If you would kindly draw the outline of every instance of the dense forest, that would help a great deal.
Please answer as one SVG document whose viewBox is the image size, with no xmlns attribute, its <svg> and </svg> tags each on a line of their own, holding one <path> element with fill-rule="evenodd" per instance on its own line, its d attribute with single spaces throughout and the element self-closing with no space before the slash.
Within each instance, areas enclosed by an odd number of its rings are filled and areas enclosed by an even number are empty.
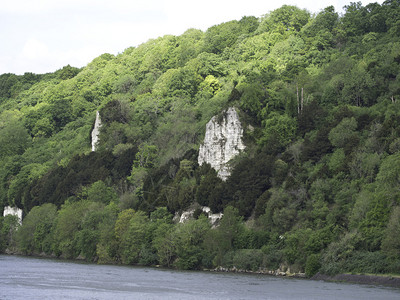
<svg viewBox="0 0 400 300">
<path fill-rule="evenodd" d="M 213 26 L 205 31 L 190 29 L 180 36 L 164 36 L 128 49 L 119 55 L 103 54 L 81 69 L 68 66 L 49 74 L 0 74 L 0 212 L 7 206 L 22 208 L 25 215 L 21 226 L 12 215 L 0 217 L 0 250 L 31 255 L 45 254 L 108 263 L 159 265 L 184 269 L 225 268 L 278 270 L 305 273 L 310 276 L 316 273 L 400 273 L 400 0 L 388 0 L 381 4 L 349 3 L 341 15 L 331 6 L 315 14 L 293 6 L 285 5 L 259 18 L 250 16 Z M 235 107 L 243 124 L 246 149 L 231 161 L 232 174 L 225 182 L 208 163 L 199 166 L 197 159 L 207 122 L 229 107 Z M 201 210 L 196 210 L 193 219 L 178 224 L 173 216 L 196 204 L 224 214 L 218 226 L 212 226 Z M 97 151 L 91 151 L 91 133 L 98 110 L 102 121 Z"/>
</svg>

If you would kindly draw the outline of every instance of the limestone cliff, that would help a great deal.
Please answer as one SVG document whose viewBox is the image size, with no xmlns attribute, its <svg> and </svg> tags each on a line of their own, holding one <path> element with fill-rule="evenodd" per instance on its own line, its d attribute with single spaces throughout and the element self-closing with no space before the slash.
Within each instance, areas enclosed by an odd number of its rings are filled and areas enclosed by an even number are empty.
<svg viewBox="0 0 400 300">
<path fill-rule="evenodd" d="M 96 151 L 96 148 L 99 141 L 99 136 L 101 125 L 101 120 L 100 115 L 98 110 L 96 113 L 96 118 L 94 127 L 91 134 L 92 140 L 92 151 Z"/>
<path fill-rule="evenodd" d="M 203 206 L 199 206 L 198 204 L 194 204 L 185 211 L 182 212 L 182 214 L 176 213 L 174 219 L 175 221 L 180 223 L 184 223 L 194 218 L 194 214 L 196 210 L 197 209 L 199 209 L 207 216 L 212 227 L 216 227 L 218 226 L 220 221 L 223 216 L 223 213 L 216 213 L 214 214 L 209 207 Z"/>
<path fill-rule="evenodd" d="M 4 217 L 8 215 L 12 215 L 17 216 L 19 223 L 22 224 L 22 217 L 23 211 L 17 207 L 13 207 L 7 206 L 5 207 L 4 208 L 3 215 Z"/>
<path fill-rule="evenodd" d="M 222 180 L 226 180 L 230 175 L 230 169 L 228 162 L 240 152 L 246 148 L 242 141 L 243 129 L 235 108 L 231 107 L 223 113 L 223 119 L 219 121 L 217 116 L 215 116 L 206 124 L 206 132 L 203 144 L 200 147 L 198 160 L 199 166 L 204 163 L 208 163 L 217 171 L 218 175 Z"/>
</svg>

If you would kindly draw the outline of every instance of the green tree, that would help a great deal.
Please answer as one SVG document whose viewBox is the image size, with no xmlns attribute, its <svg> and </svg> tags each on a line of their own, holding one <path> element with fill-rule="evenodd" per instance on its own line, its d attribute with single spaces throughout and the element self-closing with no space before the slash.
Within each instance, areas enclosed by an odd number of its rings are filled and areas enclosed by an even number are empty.
<svg viewBox="0 0 400 300">
<path fill-rule="evenodd" d="M 10 204 L 18 206 L 23 208 L 27 213 L 35 204 L 32 200 L 28 187 L 36 180 L 43 176 L 46 171 L 46 167 L 41 164 L 33 163 L 25 165 L 20 169 L 18 174 L 14 178 L 9 180 L 8 192 L 7 194 Z"/>
<path fill-rule="evenodd" d="M 212 75 L 216 78 L 226 75 L 227 70 L 222 57 L 214 53 L 202 52 L 195 58 L 189 61 L 186 65 L 187 68 L 198 74 L 205 79 L 208 75 Z"/>
<path fill-rule="evenodd" d="M 307 11 L 298 8 L 294 6 L 287 5 L 283 5 L 282 7 L 277 9 L 273 11 L 268 15 L 266 15 L 259 27 L 258 31 L 277 31 L 281 33 L 295 31 L 299 32 L 305 24 L 309 21 L 310 15 Z"/>
<path fill-rule="evenodd" d="M 126 232 L 122 235 L 121 240 L 121 254 L 122 262 L 126 264 L 133 264 L 139 262 L 142 248 L 145 243 L 148 230 L 148 224 L 149 220 L 145 213 L 139 211 L 134 213 L 129 222 Z"/>
<path fill-rule="evenodd" d="M 176 239 L 176 252 L 177 258 L 175 264 L 178 268 L 183 269 L 199 269 L 202 265 L 203 260 L 205 255 L 203 242 L 210 228 L 210 224 L 207 218 L 202 216 L 196 220 L 190 220 L 187 222 L 179 224 L 175 227 L 174 235 Z"/>
<path fill-rule="evenodd" d="M 392 210 L 382 243 L 382 249 L 391 259 L 396 260 L 400 260 L 400 242 L 399 238 L 400 234 L 400 207 L 398 206 L 392 209 Z"/>
<path fill-rule="evenodd" d="M 82 220 L 86 213 L 90 204 L 89 202 L 82 201 L 76 202 L 72 202 L 66 201 L 61 207 L 59 211 L 56 219 L 56 223 L 54 231 L 54 244 L 53 248 L 56 255 L 61 255 L 67 258 L 76 258 L 80 253 L 80 249 L 78 245 L 78 238 L 79 230 L 81 227 Z"/>
<path fill-rule="evenodd" d="M 48 203 L 41 206 L 34 206 L 24 219 L 22 224 L 17 233 L 18 249 L 26 254 L 39 254 L 43 252 L 51 255 L 53 241 L 52 239 L 53 227 L 57 214 L 57 207 L 53 204 Z"/>
<path fill-rule="evenodd" d="M 70 99 L 66 98 L 60 98 L 62 99 L 57 99 L 52 102 L 50 107 L 49 108 L 49 112 L 51 115 L 55 125 L 56 130 L 60 130 L 68 123 L 72 120 L 72 108 Z"/>
<path fill-rule="evenodd" d="M 364 248 L 369 251 L 376 251 L 380 249 L 382 241 L 389 217 L 390 209 L 390 203 L 388 198 L 385 192 L 375 192 L 374 197 L 365 215 L 365 217 L 359 224 L 359 230 L 361 234 L 362 238 L 362 244 Z"/>
<path fill-rule="evenodd" d="M 159 264 L 169 267 L 172 266 L 176 258 L 177 246 L 176 237 L 174 233 L 174 225 L 167 223 L 162 223 L 158 225 L 154 232 L 154 237 L 152 241 L 153 247 L 155 248 Z"/>
<path fill-rule="evenodd" d="M 129 227 L 130 221 L 136 212 L 132 209 L 127 209 L 120 212 L 115 223 L 114 232 L 117 245 L 118 249 L 117 248 L 116 259 L 117 261 L 121 260 L 123 250 L 122 245 L 122 244 L 124 237 L 127 233 Z"/>
<path fill-rule="evenodd" d="M 309 227 L 306 229 L 299 229 L 287 232 L 284 237 L 284 242 L 285 246 L 283 250 L 284 258 L 289 264 L 297 263 L 304 268 L 307 259 L 307 255 L 305 250 L 305 246 L 307 242 L 308 238 L 312 231 Z"/>
<path fill-rule="evenodd" d="M 399 192 L 400 184 L 400 152 L 392 155 L 388 156 L 383 160 L 376 178 L 378 185 L 379 189 L 386 191 L 390 194 L 392 199 L 395 199 Z"/>
<path fill-rule="evenodd" d="M 363 34 L 368 30 L 368 26 L 367 11 L 365 7 L 363 7 L 361 1 L 357 2 L 352 2 L 348 5 L 344 6 L 345 10 L 345 13 L 341 20 L 348 36 L 359 36 Z"/>
<path fill-rule="evenodd" d="M 118 215 L 119 209 L 115 203 L 111 203 L 105 207 L 104 216 L 101 221 L 98 225 L 99 237 L 98 242 L 96 246 L 96 256 L 98 259 L 98 263 L 113 263 L 117 262 L 117 254 L 118 246 L 115 235 L 115 226 Z"/>
<path fill-rule="evenodd" d="M 158 149 L 156 146 L 152 145 L 145 144 L 141 144 L 139 147 L 139 151 L 137 152 L 135 161 L 134 162 L 134 166 L 137 167 L 148 168 L 152 168 L 156 162 Z"/>
<path fill-rule="evenodd" d="M 239 22 L 237 21 L 229 21 L 231 22 L 221 23 L 223 24 L 212 26 L 205 32 L 204 41 L 205 52 L 210 52 L 215 54 L 219 54 L 223 52 L 225 48 L 233 46 L 239 36 L 243 32 Z"/>
<path fill-rule="evenodd" d="M 217 78 L 216 78 L 212 75 L 208 75 L 204 80 L 199 86 L 199 92 L 201 95 L 201 97 L 210 98 L 212 98 L 215 94 L 219 92 L 221 88 L 221 86 Z"/>
<path fill-rule="evenodd" d="M 88 261 L 95 261 L 98 259 L 97 254 L 97 246 L 100 240 L 101 227 L 105 220 L 111 217 L 111 210 L 104 207 L 104 203 L 94 202 L 89 202 L 87 209 L 84 215 L 81 220 L 81 223 L 79 227 L 79 231 L 75 233 L 76 242 L 79 253 L 81 255 Z"/>
<path fill-rule="evenodd" d="M 219 225 L 216 229 L 211 231 L 209 236 L 206 241 L 206 246 L 208 250 L 215 256 L 214 260 L 214 264 L 218 266 L 222 265 L 222 261 L 225 254 L 230 251 L 237 249 L 239 245 L 238 241 L 240 234 L 244 231 L 243 222 L 243 218 L 239 216 L 239 210 L 231 206 L 227 206 L 224 210 L 222 218 Z"/>
<path fill-rule="evenodd" d="M 9 251 L 14 252 L 17 250 L 17 233 L 20 226 L 19 221 L 17 216 L 12 215 L 8 215 L 4 217 L 1 217 L 0 238 L 1 236 L 0 243 L 0 251 L 2 252 L 8 249 Z"/>
<path fill-rule="evenodd" d="M 55 73 L 61 80 L 65 80 L 70 79 L 76 76 L 80 71 L 80 69 L 78 68 L 73 67 L 68 64 L 61 69 L 55 72 Z"/>
<path fill-rule="evenodd" d="M 119 198 L 118 197 L 114 189 L 110 187 L 107 187 L 105 183 L 101 180 L 94 183 L 89 187 L 83 189 L 81 197 L 86 198 L 88 201 L 93 202 L 99 202 L 104 204 L 107 205 L 114 201 L 115 201 Z"/>
<path fill-rule="evenodd" d="M 306 30 L 306 32 L 309 32 L 314 34 L 318 32 L 319 31 L 324 30 L 333 31 L 334 28 L 338 25 L 339 19 L 339 15 L 335 10 L 334 6 L 329 6 L 325 8 L 320 12 L 318 14 L 310 25 Z"/>
<path fill-rule="evenodd" d="M 18 85 L 19 87 L 19 80 L 18 76 L 14 74 L 8 73 L 9 74 L 4 74 L 0 75 L 0 97 L 3 98 L 10 98 L 15 96 L 15 90 L 16 92 Z"/>
<path fill-rule="evenodd" d="M 357 122 L 354 117 L 350 118 L 345 118 L 334 128 L 329 132 L 329 139 L 332 144 L 336 147 L 343 148 L 347 146 L 348 144 L 352 144 L 357 138 L 357 131 L 356 133 L 357 126 Z"/>
<path fill-rule="evenodd" d="M 313 254 L 309 256 L 308 255 L 306 263 L 305 272 L 308 277 L 311 277 L 317 273 L 321 267 L 320 259 L 320 255 L 318 254 Z"/>
<path fill-rule="evenodd" d="M 18 113 L 6 111 L 1 114 L 0 129 L 0 158 L 4 157 L 18 154 L 22 154 L 30 145 L 31 139 L 27 131 L 23 126 L 21 121 L 19 119 Z"/>
<path fill-rule="evenodd" d="M 359 106 L 371 106 L 375 102 L 374 95 L 374 82 L 370 74 L 366 69 L 365 63 L 362 61 L 352 69 L 350 73 L 346 74 L 344 80 L 345 83 L 342 91 L 343 103 Z"/>
<path fill-rule="evenodd" d="M 297 126 L 296 121 L 292 118 L 285 114 L 284 115 L 280 115 L 274 112 L 268 119 L 263 122 L 264 124 L 263 136 L 260 140 L 261 145 L 270 146 L 275 143 L 280 147 L 284 147 L 290 143 L 294 137 L 296 132 Z"/>
</svg>

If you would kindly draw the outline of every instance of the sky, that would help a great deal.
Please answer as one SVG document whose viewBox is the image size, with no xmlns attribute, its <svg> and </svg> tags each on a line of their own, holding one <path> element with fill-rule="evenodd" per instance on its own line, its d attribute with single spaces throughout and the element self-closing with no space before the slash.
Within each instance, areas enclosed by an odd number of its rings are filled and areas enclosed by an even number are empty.
<svg viewBox="0 0 400 300">
<path fill-rule="evenodd" d="M 233 20 L 239 20 L 244 16 L 251 16 L 260 17 L 284 5 L 294 5 L 313 13 L 317 13 L 327 6 L 333 5 L 338 13 L 343 12 L 343 7 L 357 0 L 282 0 L 203 0 L 194 2 L 182 0 L 3 0 L 0 6 L 0 74 L 7 73 L 22 74 L 26 72 L 32 72 L 38 74 L 53 72 L 68 64 L 75 67 L 83 67 L 98 56 L 104 53 L 118 54 L 123 52 L 126 48 L 139 45 L 147 41 L 167 34 L 180 35 L 190 28 L 205 30 L 214 25 Z M 382 4 L 383 0 L 371 1 L 361 1 L 364 6 L 372 2 L 377 2 Z"/>
</svg>

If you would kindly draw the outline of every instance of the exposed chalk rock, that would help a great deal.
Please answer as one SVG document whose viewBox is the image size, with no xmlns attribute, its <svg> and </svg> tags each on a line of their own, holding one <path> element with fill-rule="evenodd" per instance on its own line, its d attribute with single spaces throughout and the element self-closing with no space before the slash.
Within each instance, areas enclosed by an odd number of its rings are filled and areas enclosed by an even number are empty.
<svg viewBox="0 0 400 300">
<path fill-rule="evenodd" d="M 186 211 L 182 212 L 181 216 L 177 213 L 174 219 L 177 220 L 179 219 L 179 223 L 184 223 L 188 221 L 189 220 L 193 219 L 193 216 L 196 209 L 200 209 L 207 215 L 211 225 L 214 227 L 218 226 L 219 222 L 223 215 L 223 213 L 221 213 L 213 214 L 210 208 L 205 206 L 198 206 L 198 204 L 194 205 L 196 206 L 193 206 Z"/>
<path fill-rule="evenodd" d="M 21 225 L 22 223 L 22 217 L 23 211 L 17 207 L 13 207 L 8 206 L 4 207 L 3 215 L 4 217 L 8 215 L 13 215 L 18 217 L 18 220 Z"/>
<path fill-rule="evenodd" d="M 209 163 L 217 172 L 220 178 L 225 181 L 230 176 L 231 172 L 228 162 L 243 150 L 246 148 L 242 141 L 243 133 L 243 129 L 235 108 L 232 107 L 223 113 L 223 117 L 220 121 L 216 115 L 207 123 L 205 136 L 203 144 L 201 146 L 200 144 L 198 162 L 200 166 L 204 163 Z"/>
<path fill-rule="evenodd" d="M 96 118 L 94 127 L 91 134 L 92 140 L 92 151 L 96 151 L 96 148 L 99 141 L 99 136 L 100 130 L 102 123 L 101 125 L 101 120 L 100 115 L 98 110 L 96 113 Z"/>
<path fill-rule="evenodd" d="M 181 215 L 179 219 L 179 223 L 184 223 L 192 218 L 195 210 L 194 209 L 192 210 L 184 211 Z"/>
<path fill-rule="evenodd" d="M 205 212 L 208 216 L 210 222 L 213 227 L 217 226 L 219 223 L 219 222 L 223 216 L 223 213 L 218 213 L 214 214 L 209 207 L 204 206 L 203 208 L 202 206 L 202 211 Z"/>
</svg>

